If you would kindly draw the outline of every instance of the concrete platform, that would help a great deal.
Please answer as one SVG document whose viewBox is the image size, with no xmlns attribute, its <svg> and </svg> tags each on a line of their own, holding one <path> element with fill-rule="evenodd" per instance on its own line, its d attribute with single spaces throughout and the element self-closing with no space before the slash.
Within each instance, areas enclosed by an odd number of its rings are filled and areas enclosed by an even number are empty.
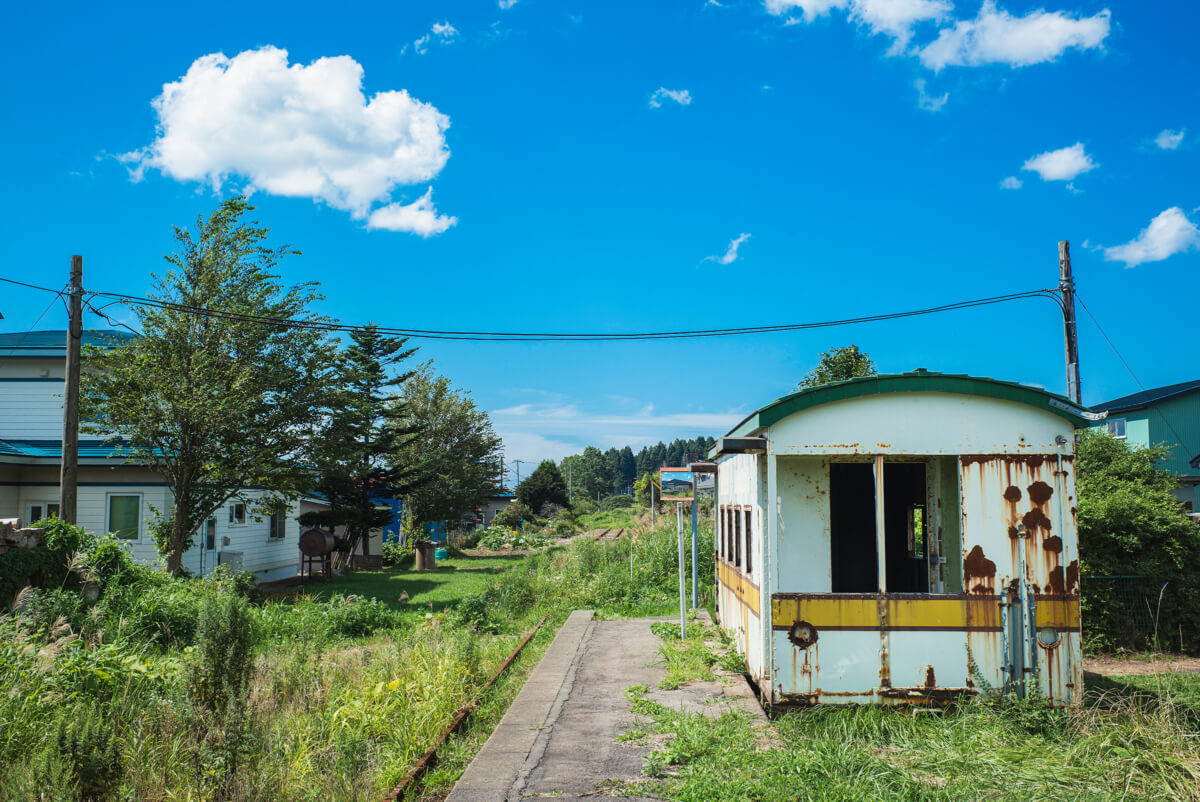
<svg viewBox="0 0 1200 802">
<path fill-rule="evenodd" d="M 658 651 L 659 639 L 650 632 L 650 623 L 661 619 L 593 620 L 593 611 L 576 611 L 569 617 L 496 729 L 447 798 L 451 802 L 492 802 L 543 797 L 564 800 L 613 800 L 631 797 L 606 795 L 605 788 L 641 779 L 644 758 L 653 750 L 615 740 L 636 723 L 624 690 L 640 682 L 651 689 L 649 697 L 675 708 L 695 710 L 714 715 L 734 707 L 763 716 L 748 687 L 739 679 L 731 684 L 699 683 L 670 692 L 655 688 L 666 672 Z"/>
</svg>

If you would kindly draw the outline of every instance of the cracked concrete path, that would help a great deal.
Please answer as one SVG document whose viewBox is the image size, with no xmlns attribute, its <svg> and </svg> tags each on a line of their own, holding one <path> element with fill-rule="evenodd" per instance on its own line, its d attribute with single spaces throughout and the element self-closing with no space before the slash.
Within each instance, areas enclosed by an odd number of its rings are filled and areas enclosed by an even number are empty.
<svg viewBox="0 0 1200 802">
<path fill-rule="evenodd" d="M 734 707 L 763 715 L 746 684 L 689 686 L 671 692 L 655 689 L 666 673 L 658 651 L 659 639 L 650 632 L 651 618 L 604 621 L 594 621 L 592 611 L 576 611 L 569 617 L 499 725 L 448 796 L 448 802 L 491 802 L 537 798 L 604 800 L 631 798 L 606 795 L 605 788 L 641 779 L 644 759 L 653 749 L 615 740 L 636 723 L 624 690 L 639 683 L 651 688 L 650 698 L 678 709 L 702 709 L 710 715 Z"/>
</svg>

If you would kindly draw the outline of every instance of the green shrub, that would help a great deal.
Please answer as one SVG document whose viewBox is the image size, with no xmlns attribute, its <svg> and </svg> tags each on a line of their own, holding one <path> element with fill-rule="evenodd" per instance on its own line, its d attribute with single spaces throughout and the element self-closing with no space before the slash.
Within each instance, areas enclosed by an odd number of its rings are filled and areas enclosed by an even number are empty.
<svg viewBox="0 0 1200 802">
<path fill-rule="evenodd" d="M 326 606 L 325 621 L 327 635 L 352 638 L 370 635 L 379 630 L 390 629 L 400 627 L 403 619 L 400 614 L 390 609 L 378 599 L 339 595 L 330 599 Z"/>
<path fill-rule="evenodd" d="M 627 495 L 613 495 L 603 499 L 600 504 L 600 509 L 605 510 L 610 510 L 634 506 L 634 500 L 633 496 Z"/>
<path fill-rule="evenodd" d="M 107 798 L 120 782 L 123 771 L 123 763 L 119 736 L 109 717 L 100 709 L 89 707 L 75 707 L 59 716 L 53 742 L 57 755 L 74 780 L 78 795 L 82 800 Z"/>
<path fill-rule="evenodd" d="M 209 595 L 201 604 L 196 628 L 195 651 L 191 654 L 187 669 L 187 685 L 190 698 L 201 709 L 222 712 L 245 698 L 253 672 L 254 655 L 259 636 L 255 621 L 244 598 L 230 593 Z"/>
<path fill-rule="evenodd" d="M 386 543 L 382 547 L 382 565 L 390 567 L 397 567 L 406 568 L 412 565 L 414 558 L 414 551 L 412 546 Z"/>
<path fill-rule="evenodd" d="M 499 527 L 514 528 L 519 526 L 523 520 L 533 519 L 533 513 L 526 505 L 518 500 L 509 504 L 498 512 L 493 518 L 492 523 L 488 528 Z"/>
</svg>

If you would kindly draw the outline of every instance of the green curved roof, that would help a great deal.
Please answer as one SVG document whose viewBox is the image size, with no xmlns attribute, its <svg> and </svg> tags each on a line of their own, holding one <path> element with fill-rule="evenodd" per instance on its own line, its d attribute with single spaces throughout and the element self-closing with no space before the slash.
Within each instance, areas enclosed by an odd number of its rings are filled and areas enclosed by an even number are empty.
<svg viewBox="0 0 1200 802">
<path fill-rule="evenodd" d="M 1024 404 L 1059 415 L 1078 427 L 1087 426 L 1086 411 L 1065 397 L 1034 387 L 983 377 L 973 377 L 961 374 L 947 374 L 919 370 L 908 373 L 877 375 L 846 380 L 803 389 L 778 399 L 754 412 L 734 427 L 726 436 L 731 437 L 746 436 L 772 425 L 787 416 L 802 410 L 820 405 L 859 397 L 895 393 L 927 392 L 950 393 L 988 397 Z"/>
</svg>

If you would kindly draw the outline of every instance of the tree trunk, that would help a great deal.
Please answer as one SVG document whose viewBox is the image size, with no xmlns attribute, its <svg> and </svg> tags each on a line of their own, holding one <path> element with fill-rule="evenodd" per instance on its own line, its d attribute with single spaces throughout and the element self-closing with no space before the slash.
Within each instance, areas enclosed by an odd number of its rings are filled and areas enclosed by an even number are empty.
<svg viewBox="0 0 1200 802">
<path fill-rule="evenodd" d="M 166 557 L 166 571 L 173 576 L 182 576 L 182 558 L 188 533 L 186 502 L 177 496 L 174 505 L 171 534 Z"/>
</svg>

